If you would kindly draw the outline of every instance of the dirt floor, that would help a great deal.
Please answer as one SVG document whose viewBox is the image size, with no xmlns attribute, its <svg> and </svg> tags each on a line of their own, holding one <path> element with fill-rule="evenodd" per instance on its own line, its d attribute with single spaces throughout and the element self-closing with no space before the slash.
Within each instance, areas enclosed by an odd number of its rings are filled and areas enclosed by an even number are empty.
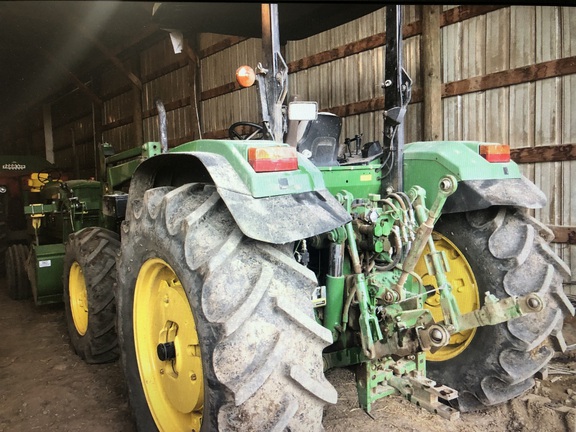
<svg viewBox="0 0 576 432">
<path fill-rule="evenodd" d="M 129 432 L 136 431 L 131 416 L 119 363 L 103 365 L 86 365 L 74 354 L 69 344 L 62 306 L 35 307 L 31 300 L 19 302 L 9 299 L 0 279 L 0 327 L 2 338 L 0 345 L 0 431 L 52 431 Z M 506 432 L 534 431 L 543 432 L 576 432 L 576 350 L 553 359 L 547 380 L 537 382 L 537 386 L 529 393 L 507 404 L 479 413 L 463 413 L 458 420 L 447 420 L 429 413 L 399 397 L 390 397 L 377 402 L 370 416 L 358 408 L 353 373 L 346 369 L 332 370 L 326 375 L 340 393 L 338 403 L 326 409 L 323 423 L 327 432 L 375 430 L 379 431 Z M 576 320 L 572 319 L 565 325 L 565 333 L 568 344 L 576 344 Z"/>
</svg>

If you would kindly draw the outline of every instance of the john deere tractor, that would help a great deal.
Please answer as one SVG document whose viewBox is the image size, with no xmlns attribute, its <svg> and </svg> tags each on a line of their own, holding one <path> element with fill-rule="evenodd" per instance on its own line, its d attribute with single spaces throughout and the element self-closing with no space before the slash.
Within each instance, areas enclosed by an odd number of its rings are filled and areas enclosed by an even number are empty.
<svg viewBox="0 0 576 432">
<path fill-rule="evenodd" d="M 384 130 L 382 140 L 359 145 L 358 136 L 340 145 L 341 118 L 317 111 L 315 102 L 301 101 L 286 102 L 288 70 L 280 51 L 280 41 L 306 37 L 379 9 L 376 4 L 268 4 L 170 3 L 156 5 L 155 19 L 164 28 L 262 37 L 263 61 L 255 68 L 238 69 L 239 82 L 258 85 L 262 122 L 231 125 L 229 140 L 194 140 L 147 159 L 137 167 L 131 179 L 118 263 L 117 315 L 121 358 L 138 430 L 304 431 L 321 430 L 323 406 L 337 402 L 337 393 L 323 373 L 333 367 L 355 367 L 359 404 L 368 412 L 380 397 L 402 395 L 412 402 L 447 417 L 505 402 L 527 391 L 563 342 L 562 327 L 564 316 L 575 313 L 561 286 L 569 268 L 550 250 L 551 231 L 527 212 L 545 205 L 546 197 L 522 175 L 503 144 L 472 142 L 416 142 L 403 146 L 402 122 L 410 99 L 411 82 L 401 65 L 400 7 L 386 7 L 387 27 Z"/>
<path fill-rule="evenodd" d="M 6 269 L 8 290 L 12 298 L 21 299 L 33 296 L 36 306 L 64 302 L 66 319 L 72 346 L 78 355 L 88 363 L 100 363 L 114 361 L 119 356 L 115 324 L 115 310 L 114 285 L 116 281 L 116 260 L 120 245 L 118 231 L 126 206 L 127 194 L 122 190 L 135 168 L 143 159 L 160 153 L 159 143 L 147 143 L 138 148 L 115 154 L 110 144 L 100 144 L 100 155 L 102 179 L 98 180 L 66 180 L 54 166 L 20 176 L 25 188 L 24 198 L 20 203 L 23 226 L 18 241 L 10 246 L 6 254 Z M 28 230 L 25 222 L 24 215 L 28 218 Z"/>
</svg>

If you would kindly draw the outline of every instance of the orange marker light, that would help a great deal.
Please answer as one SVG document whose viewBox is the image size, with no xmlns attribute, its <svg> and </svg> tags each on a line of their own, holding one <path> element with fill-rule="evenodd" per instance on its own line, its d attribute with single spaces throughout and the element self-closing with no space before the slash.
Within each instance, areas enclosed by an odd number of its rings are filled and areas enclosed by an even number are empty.
<svg viewBox="0 0 576 432">
<path fill-rule="evenodd" d="M 505 144 L 484 144 L 480 145 L 479 152 L 481 156 L 485 158 L 488 162 L 495 163 L 504 163 L 510 161 L 510 150 L 509 145 Z"/>
<path fill-rule="evenodd" d="M 252 147 L 248 149 L 248 159 L 249 163 L 256 172 L 267 172 L 290 171 L 298 169 L 298 160 L 296 150 L 291 147 Z"/>
<path fill-rule="evenodd" d="M 254 70 L 249 66 L 240 66 L 236 71 L 236 79 L 240 86 L 245 87 L 251 87 L 254 83 L 256 78 Z"/>
</svg>

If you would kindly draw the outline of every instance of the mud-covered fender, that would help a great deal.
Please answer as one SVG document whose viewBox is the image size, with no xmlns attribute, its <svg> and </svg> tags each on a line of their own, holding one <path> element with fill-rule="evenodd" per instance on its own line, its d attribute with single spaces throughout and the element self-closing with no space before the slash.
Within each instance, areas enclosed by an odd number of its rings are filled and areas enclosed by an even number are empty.
<svg viewBox="0 0 576 432">
<path fill-rule="evenodd" d="M 268 243 L 283 244 L 327 232 L 348 222 L 351 218 L 344 208 L 324 187 L 258 198 L 254 198 L 242 178 L 224 156 L 213 153 L 195 151 L 191 152 L 168 153 L 156 156 L 142 162 L 136 170 L 131 181 L 128 206 L 129 210 L 133 200 L 142 198 L 147 189 L 154 187 L 200 182 L 213 183 L 242 232 L 248 237 Z M 278 188 L 286 188 L 281 180 Z"/>
<path fill-rule="evenodd" d="M 438 185 L 441 178 L 448 174 L 454 176 L 458 181 L 458 187 L 455 193 L 449 197 L 443 208 L 443 213 L 452 213 L 479 210 L 494 206 L 513 206 L 533 209 L 545 207 L 547 199 L 544 193 L 521 173 L 518 165 L 514 162 L 490 163 L 479 154 L 479 147 L 485 143 L 468 141 L 441 141 L 437 142 L 417 142 L 406 145 L 404 156 L 404 184 L 407 189 L 415 185 L 422 187 L 426 190 L 428 206 L 433 202 L 438 192 Z"/>
<path fill-rule="evenodd" d="M 457 191 L 448 198 L 443 208 L 443 213 L 454 213 L 484 209 L 493 206 L 511 206 L 522 207 L 532 209 L 545 207 L 547 200 L 545 194 L 526 178 L 522 177 L 514 179 L 476 180 L 459 181 Z"/>
</svg>

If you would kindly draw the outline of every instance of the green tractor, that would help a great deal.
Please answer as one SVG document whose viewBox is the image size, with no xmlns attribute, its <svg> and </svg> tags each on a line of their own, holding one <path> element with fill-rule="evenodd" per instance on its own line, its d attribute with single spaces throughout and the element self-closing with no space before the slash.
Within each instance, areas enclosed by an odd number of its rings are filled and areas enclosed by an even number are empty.
<svg viewBox="0 0 576 432">
<path fill-rule="evenodd" d="M 264 60 L 254 71 L 247 67 L 239 71 L 240 81 L 257 82 L 263 122 L 233 124 L 229 140 L 198 140 L 180 145 L 141 162 L 131 178 L 117 269 L 117 326 L 122 362 L 137 429 L 170 431 L 247 430 L 253 431 L 322 430 L 323 406 L 337 402 L 337 393 L 323 373 L 334 367 L 355 367 L 359 404 L 368 412 L 377 400 L 388 395 L 402 395 L 415 404 L 448 417 L 502 403 L 528 391 L 558 349 L 563 349 L 562 328 L 564 317 L 575 313 L 561 286 L 570 269 L 550 250 L 551 230 L 530 216 L 527 210 L 544 206 L 546 196 L 522 175 L 505 145 L 475 142 L 416 142 L 403 146 L 402 122 L 410 97 L 411 82 L 401 65 L 400 7 L 388 6 L 384 140 L 342 149 L 339 144 L 340 118 L 317 112 L 314 102 L 286 102 L 288 70 L 280 52 L 280 26 L 284 39 L 308 37 L 307 26 L 318 32 L 378 9 L 378 5 L 300 4 L 261 5 L 253 4 L 164 3 L 156 6 L 155 17 L 163 28 L 258 36 L 261 26 Z"/>
<path fill-rule="evenodd" d="M 32 296 L 37 306 L 64 302 L 66 320 L 72 345 L 76 353 L 88 363 L 102 363 L 116 360 L 119 356 L 115 324 L 115 313 L 116 307 L 113 288 L 116 281 L 116 260 L 120 246 L 118 230 L 126 208 L 127 194 L 122 191 L 135 168 L 143 159 L 160 153 L 158 143 L 148 143 L 139 148 L 115 154 L 110 144 L 100 144 L 101 180 L 63 180 L 61 172 L 53 166 L 20 177 L 21 183 L 26 182 L 26 192 L 20 205 L 23 227 L 18 241 L 10 246 L 6 254 L 7 285 L 10 296 L 15 299 L 23 299 Z M 26 227 L 25 215 L 29 222 Z"/>
<path fill-rule="evenodd" d="M 9 297 L 15 300 L 25 299 L 32 295 L 30 284 L 26 276 L 26 270 L 24 265 L 28 253 L 31 234 L 24 211 L 24 204 L 38 199 L 38 188 L 32 184 L 39 185 L 38 179 L 45 179 L 52 174 L 57 173 L 56 167 L 47 160 L 38 156 L 6 155 L 0 157 L 0 259 L 2 263 L 1 273 L 5 274 Z"/>
</svg>

